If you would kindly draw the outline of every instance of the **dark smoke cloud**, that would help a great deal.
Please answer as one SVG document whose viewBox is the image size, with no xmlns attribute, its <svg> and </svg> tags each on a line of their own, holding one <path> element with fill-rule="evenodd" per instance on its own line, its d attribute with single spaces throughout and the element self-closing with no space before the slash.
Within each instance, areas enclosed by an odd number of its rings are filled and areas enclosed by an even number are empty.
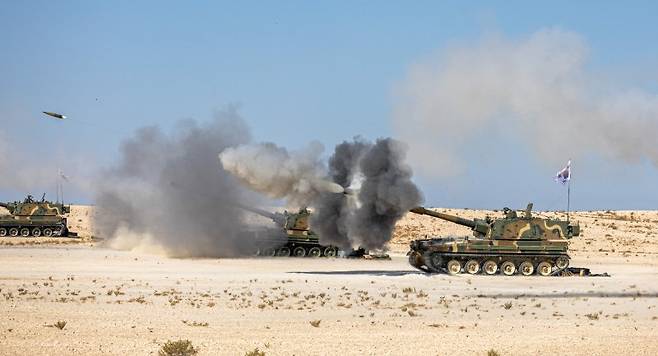
<svg viewBox="0 0 658 356">
<path fill-rule="evenodd" d="M 358 198 L 360 205 L 351 220 L 349 232 L 353 239 L 363 247 L 370 249 L 375 248 L 382 248 L 390 239 L 396 222 L 408 211 L 422 202 L 422 196 L 415 184 L 411 181 L 412 171 L 404 162 L 406 152 L 401 143 L 392 139 L 378 139 L 376 143 L 364 156 L 360 162 L 360 170 L 364 177 L 363 183 L 359 191 Z"/>
<path fill-rule="evenodd" d="M 217 114 L 212 121 L 202 124 L 189 120 L 179 122 L 173 134 L 166 134 L 156 127 L 140 128 L 132 138 L 125 140 L 121 147 L 121 156 L 117 165 L 106 172 L 97 192 L 98 227 L 102 236 L 109 237 L 111 246 L 122 249 L 142 249 L 180 257 L 195 256 L 227 256 L 251 252 L 254 242 L 242 235 L 246 227 L 243 223 L 243 213 L 235 205 L 250 205 L 254 203 L 253 194 L 246 191 L 217 162 L 217 154 L 225 149 L 249 142 L 250 138 L 249 130 L 234 109 L 230 109 Z"/>
<path fill-rule="evenodd" d="M 340 194 L 324 193 L 317 200 L 315 207 L 315 214 L 312 215 L 311 224 L 314 230 L 320 234 L 323 243 L 329 245 L 334 245 L 344 249 L 352 247 L 348 235 L 348 219 L 350 212 L 354 207 L 355 203 L 351 197 Z M 351 142 L 346 141 L 336 146 L 335 151 L 329 161 L 329 172 L 331 180 L 345 188 L 350 187 L 358 170 L 358 164 L 365 151 L 373 145 L 361 139 L 358 138 Z"/>
<path fill-rule="evenodd" d="M 345 187 L 356 185 L 357 196 L 349 196 L 325 194 L 319 196 L 315 204 L 316 214 L 312 221 L 314 230 L 319 233 L 321 242 L 325 244 L 333 244 L 343 248 L 352 247 L 363 247 L 369 249 L 382 249 L 391 238 L 395 224 L 408 210 L 422 203 L 422 194 L 411 180 L 412 171 L 404 162 L 406 150 L 403 144 L 390 138 L 380 139 L 374 144 L 358 139 L 353 142 L 344 142 L 337 146 L 329 165 L 331 177 L 335 182 Z"/>
</svg>

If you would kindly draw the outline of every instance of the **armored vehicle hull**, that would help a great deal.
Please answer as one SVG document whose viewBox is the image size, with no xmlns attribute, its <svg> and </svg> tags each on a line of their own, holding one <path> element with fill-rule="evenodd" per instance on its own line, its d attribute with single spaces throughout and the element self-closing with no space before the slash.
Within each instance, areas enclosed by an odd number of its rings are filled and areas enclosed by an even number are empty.
<svg viewBox="0 0 658 356">
<path fill-rule="evenodd" d="M 474 247 L 481 242 L 467 240 L 459 241 L 438 238 L 432 239 L 417 240 L 412 242 L 409 254 L 409 262 L 413 267 L 429 273 L 439 273 L 443 272 L 452 274 L 463 273 L 475 274 L 482 273 L 491 275 L 499 273 L 507 275 L 521 274 L 526 276 L 536 273 L 542 275 L 550 275 L 560 272 L 568 267 L 570 258 L 564 249 L 549 250 L 526 250 L 522 248 L 501 250 L 495 246 L 487 246 L 481 245 L 481 251 L 474 251 Z"/>
<path fill-rule="evenodd" d="M 470 220 L 436 212 L 422 208 L 411 209 L 414 213 L 436 217 L 469 227 L 473 230 L 473 237 L 420 239 L 410 242 L 409 262 L 413 267 L 429 273 L 438 273 L 443 272 L 452 274 L 465 273 L 474 274 L 481 273 L 491 275 L 499 273 L 506 275 L 520 274 L 525 276 L 536 274 L 544 276 L 557 274 L 568 268 L 570 258 L 568 254 L 568 239 L 579 234 L 579 226 L 561 220 L 532 217 L 531 212 L 532 205 L 530 203 L 523 217 L 517 216 L 516 212 L 505 209 L 505 218 L 494 220 L 490 218 Z"/>
<path fill-rule="evenodd" d="M 36 237 L 43 236 L 47 237 L 54 236 L 68 236 L 67 219 L 65 215 L 70 212 L 70 208 L 61 204 L 49 202 L 43 199 L 38 202 L 33 200 L 30 195 L 22 202 L 4 203 L 0 203 L 0 206 L 8 210 L 10 214 L 0 215 L 0 237 Z"/>
<path fill-rule="evenodd" d="M 45 220 L 29 220 L 9 219 L 5 217 L 0 217 L 0 237 L 15 237 L 19 236 L 24 237 L 37 237 L 42 236 L 46 237 L 57 236 L 68 236 L 69 234 L 66 218 Z"/>
</svg>

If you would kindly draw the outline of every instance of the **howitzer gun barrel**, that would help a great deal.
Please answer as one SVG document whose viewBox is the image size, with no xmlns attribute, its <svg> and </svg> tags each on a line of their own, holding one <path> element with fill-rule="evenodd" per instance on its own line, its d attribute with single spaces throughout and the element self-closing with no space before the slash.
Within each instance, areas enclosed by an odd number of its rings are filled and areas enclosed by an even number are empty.
<svg viewBox="0 0 658 356">
<path fill-rule="evenodd" d="M 270 219 L 273 221 L 278 224 L 285 224 L 285 218 L 282 214 L 274 213 L 264 210 L 257 208 L 240 205 L 239 207 L 242 209 Z"/>
<path fill-rule="evenodd" d="M 411 212 L 422 215 L 427 215 L 445 220 L 461 225 L 471 227 L 469 228 L 474 229 L 477 225 L 475 221 L 447 214 L 437 212 L 427 209 L 423 207 L 417 207 L 410 210 Z"/>
</svg>

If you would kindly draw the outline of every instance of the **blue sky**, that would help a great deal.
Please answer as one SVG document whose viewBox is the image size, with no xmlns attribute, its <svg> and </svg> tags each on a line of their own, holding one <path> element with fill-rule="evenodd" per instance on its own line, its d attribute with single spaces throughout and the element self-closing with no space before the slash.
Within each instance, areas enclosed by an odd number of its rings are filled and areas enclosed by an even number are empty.
<svg viewBox="0 0 658 356">
<path fill-rule="evenodd" d="M 403 81 L 411 65 L 454 43 L 474 40 L 491 31 L 513 38 L 526 36 L 544 28 L 557 27 L 580 34 L 589 47 L 588 69 L 625 84 L 655 93 L 658 88 L 657 6 L 654 2 L 558 1 L 542 4 L 517 1 L 446 2 L 340 1 L 333 2 L 107 1 L 7 1 L 0 8 L 0 122 L 10 155 L 19 153 L 37 163 L 56 160 L 65 167 L 64 154 L 82 155 L 86 166 L 104 166 L 115 160 L 119 143 L 139 126 L 158 124 L 166 129 L 182 118 L 208 119 L 215 110 L 237 103 L 257 141 L 271 141 L 294 149 L 317 139 L 330 151 L 334 144 L 357 135 L 372 138 L 395 135 L 391 122 L 395 86 Z M 462 176 L 454 178 L 417 177 L 429 205 L 464 207 L 520 206 L 532 199 L 540 209 L 562 209 L 563 189 L 546 177 L 562 167 L 539 165 L 530 154 L 507 160 L 504 151 L 518 149 L 519 142 L 503 142 L 497 153 L 484 158 L 481 152 L 491 150 L 486 143 L 468 148 L 469 165 Z M 653 209 L 658 208 L 658 171 L 648 161 L 630 164 L 603 159 L 594 153 L 585 160 L 574 164 L 574 208 Z M 61 112 L 72 118 L 65 122 L 43 119 L 42 110 Z M 13 199 L 26 191 L 10 186 L 0 186 L 0 193 Z M 89 203 L 90 193 L 73 191 L 73 199 Z M 44 191 L 53 187 L 34 186 L 33 190 Z"/>
</svg>

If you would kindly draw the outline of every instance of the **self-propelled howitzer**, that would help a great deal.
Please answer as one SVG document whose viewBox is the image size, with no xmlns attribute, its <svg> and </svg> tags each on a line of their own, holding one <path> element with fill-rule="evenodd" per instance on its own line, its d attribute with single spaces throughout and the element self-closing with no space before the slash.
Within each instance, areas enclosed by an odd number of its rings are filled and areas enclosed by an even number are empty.
<svg viewBox="0 0 658 356">
<path fill-rule="evenodd" d="M 262 246 L 258 247 L 258 254 L 268 256 L 288 256 L 305 257 L 303 256 L 318 257 L 322 256 L 329 257 L 335 257 L 338 253 L 338 248 L 334 246 L 325 246 L 320 244 L 318 235 L 311 230 L 309 225 L 310 211 L 305 208 L 301 209 L 296 213 L 291 213 L 287 211 L 283 213 L 265 211 L 261 209 L 243 206 L 242 208 L 256 214 L 270 219 L 285 232 L 286 238 L 282 245 L 280 239 L 275 238 L 271 239 L 261 239 Z M 274 245 L 280 245 L 276 248 L 270 247 Z"/>
<path fill-rule="evenodd" d="M 63 204 L 50 202 L 42 198 L 41 201 L 35 201 L 31 195 L 28 195 L 26 199 L 21 202 L 0 203 L 0 207 L 7 209 L 9 215 L 0 215 L 0 237 L 8 236 L 12 237 L 23 236 L 21 237 L 58 236 L 68 236 L 67 219 L 65 215 L 70 213 L 70 207 Z"/>
<path fill-rule="evenodd" d="M 569 267 L 568 239 L 580 233 L 579 225 L 567 221 L 531 216 L 532 204 L 529 204 L 521 217 L 515 211 L 505 208 L 503 218 L 495 219 L 489 218 L 472 220 L 437 212 L 420 207 L 412 209 L 413 213 L 435 217 L 468 227 L 473 231 L 473 237 L 453 238 L 434 238 L 411 241 L 411 249 L 408 254 L 410 265 L 427 272 L 445 272 L 456 274 L 464 271 L 471 274 L 476 274 L 482 271 L 486 274 L 495 274 L 499 271 L 506 275 L 512 275 L 518 272 L 524 275 L 531 275 L 536 272 L 545 276 L 555 274 Z"/>
</svg>

